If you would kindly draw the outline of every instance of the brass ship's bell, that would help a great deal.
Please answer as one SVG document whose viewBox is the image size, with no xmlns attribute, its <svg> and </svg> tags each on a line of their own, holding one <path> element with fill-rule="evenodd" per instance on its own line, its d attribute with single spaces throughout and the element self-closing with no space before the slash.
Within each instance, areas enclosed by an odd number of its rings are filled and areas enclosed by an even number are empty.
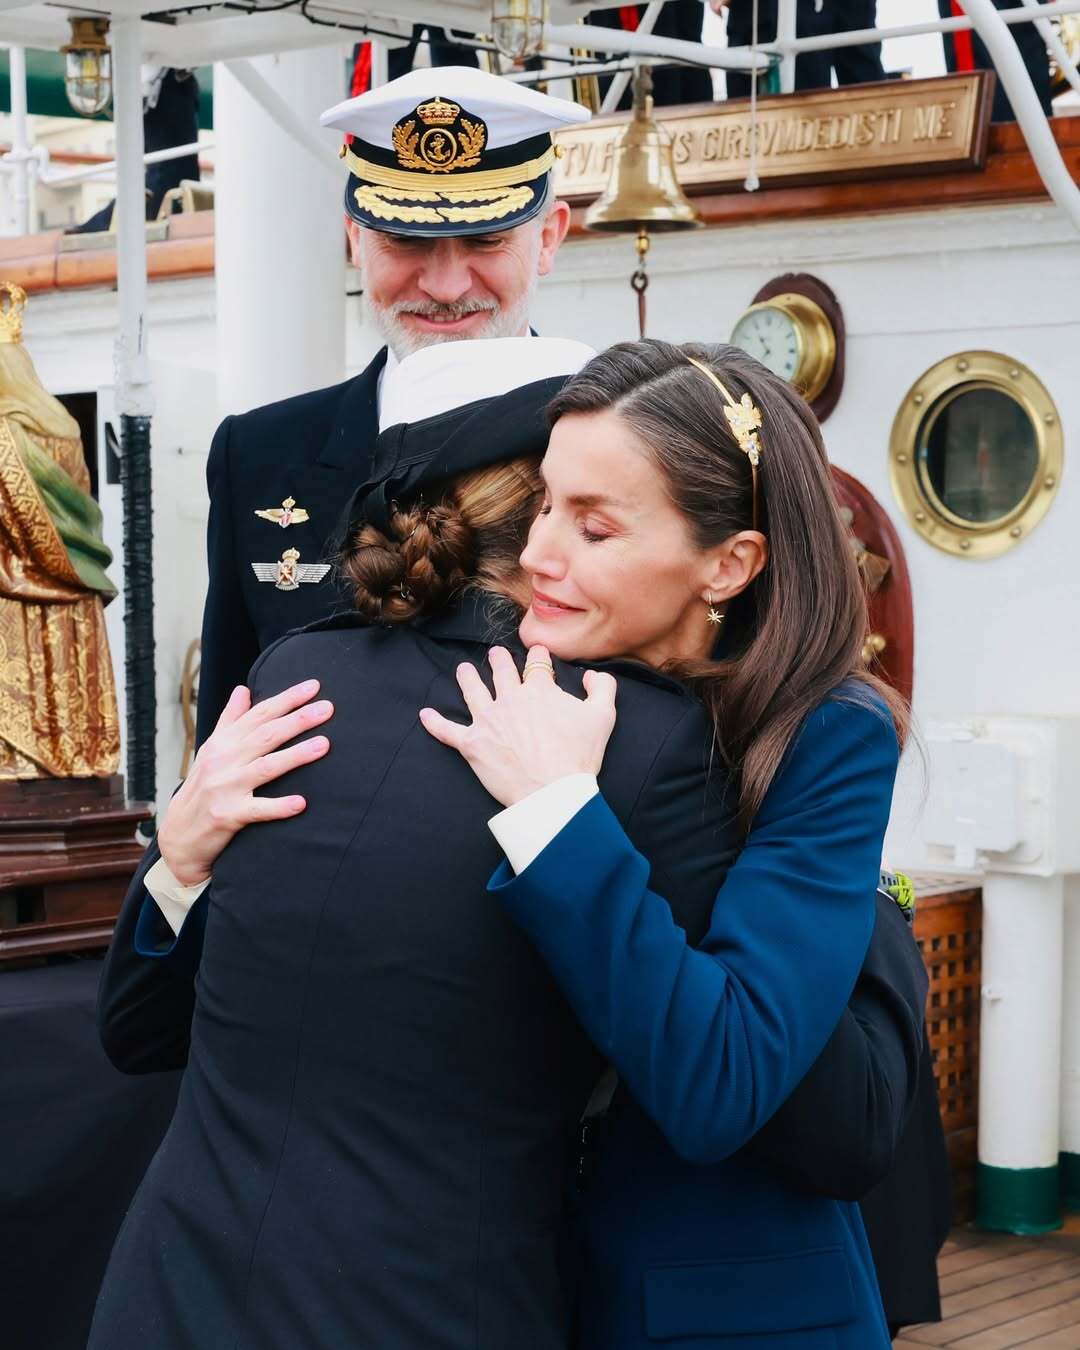
<svg viewBox="0 0 1080 1350">
<path fill-rule="evenodd" d="M 584 221 L 586 229 L 615 233 L 636 233 L 638 264 L 630 283 L 638 298 L 639 335 L 645 336 L 647 274 L 645 268 L 650 232 L 671 232 L 700 227 L 704 222 L 679 185 L 674 166 L 670 136 L 654 119 L 651 72 L 648 67 L 638 66 L 633 79 L 633 115 L 615 149 L 607 189 L 588 210 Z"/>
<path fill-rule="evenodd" d="M 651 71 L 640 65 L 635 72 L 633 84 L 633 115 L 615 149 L 607 189 L 588 210 L 584 224 L 590 230 L 627 233 L 673 231 L 700 227 L 704 222 L 680 187 L 674 167 L 670 136 L 654 119 Z"/>
</svg>

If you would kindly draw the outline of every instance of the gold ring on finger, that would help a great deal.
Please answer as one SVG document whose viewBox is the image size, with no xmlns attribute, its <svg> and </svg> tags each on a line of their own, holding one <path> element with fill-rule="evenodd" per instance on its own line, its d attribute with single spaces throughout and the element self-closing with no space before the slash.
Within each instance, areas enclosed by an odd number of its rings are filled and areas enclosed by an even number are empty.
<svg viewBox="0 0 1080 1350">
<path fill-rule="evenodd" d="M 523 681 L 529 678 L 530 672 L 539 671 L 545 671 L 554 681 L 555 675 L 554 667 L 549 661 L 529 661 L 525 664 L 522 677 Z"/>
</svg>

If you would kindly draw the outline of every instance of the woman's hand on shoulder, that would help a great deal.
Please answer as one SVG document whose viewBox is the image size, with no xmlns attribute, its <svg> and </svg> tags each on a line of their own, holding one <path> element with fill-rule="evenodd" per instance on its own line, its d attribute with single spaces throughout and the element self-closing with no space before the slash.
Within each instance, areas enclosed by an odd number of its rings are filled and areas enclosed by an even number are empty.
<svg viewBox="0 0 1080 1350">
<path fill-rule="evenodd" d="M 486 790 L 504 806 L 511 806 L 537 790 L 573 773 L 598 774 L 615 722 L 616 680 L 607 673 L 588 671 L 584 675 L 585 699 L 581 699 L 558 688 L 547 648 L 530 648 L 522 677 L 509 651 L 497 646 L 489 652 L 495 692 L 493 697 L 474 666 L 466 663 L 457 668 L 457 679 L 472 720 L 467 726 L 450 721 L 432 708 L 421 709 L 419 717 L 429 734 L 463 755 Z"/>
<path fill-rule="evenodd" d="M 317 680 L 300 683 L 252 707 L 249 689 L 239 685 L 233 692 L 214 729 L 198 751 L 191 772 L 171 800 L 158 831 L 158 846 L 168 868 L 182 885 L 194 885 L 209 878 L 214 862 L 235 834 L 247 824 L 293 816 L 305 810 L 305 799 L 295 794 L 278 798 L 254 796 L 255 790 L 298 767 L 324 756 L 330 741 L 320 734 L 282 750 L 281 746 L 329 719 L 334 706 L 326 700 L 311 702 L 319 687 Z"/>
</svg>

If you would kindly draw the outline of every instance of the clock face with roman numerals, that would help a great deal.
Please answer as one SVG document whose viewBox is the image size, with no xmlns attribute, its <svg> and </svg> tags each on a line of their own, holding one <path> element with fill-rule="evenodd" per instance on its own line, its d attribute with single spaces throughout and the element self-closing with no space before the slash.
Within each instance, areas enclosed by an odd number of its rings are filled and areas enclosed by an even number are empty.
<svg viewBox="0 0 1080 1350">
<path fill-rule="evenodd" d="M 764 303 L 745 312 L 736 323 L 731 335 L 731 342 L 761 362 L 774 373 L 790 382 L 794 382 L 802 357 L 801 344 L 795 320 L 781 308 Z"/>
</svg>

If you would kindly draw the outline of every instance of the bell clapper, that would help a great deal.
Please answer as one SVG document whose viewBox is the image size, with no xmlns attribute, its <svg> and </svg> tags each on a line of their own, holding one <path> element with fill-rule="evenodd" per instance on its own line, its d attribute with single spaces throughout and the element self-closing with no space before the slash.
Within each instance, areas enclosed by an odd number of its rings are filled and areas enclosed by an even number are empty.
<svg viewBox="0 0 1080 1350">
<path fill-rule="evenodd" d="M 638 256 L 638 265 L 630 279 L 630 283 L 638 299 L 639 337 L 644 338 L 646 326 L 646 297 L 645 293 L 649 283 L 646 268 L 646 258 L 650 245 L 650 240 L 646 228 L 641 228 L 638 232 L 636 240 L 636 248 Z"/>
</svg>

